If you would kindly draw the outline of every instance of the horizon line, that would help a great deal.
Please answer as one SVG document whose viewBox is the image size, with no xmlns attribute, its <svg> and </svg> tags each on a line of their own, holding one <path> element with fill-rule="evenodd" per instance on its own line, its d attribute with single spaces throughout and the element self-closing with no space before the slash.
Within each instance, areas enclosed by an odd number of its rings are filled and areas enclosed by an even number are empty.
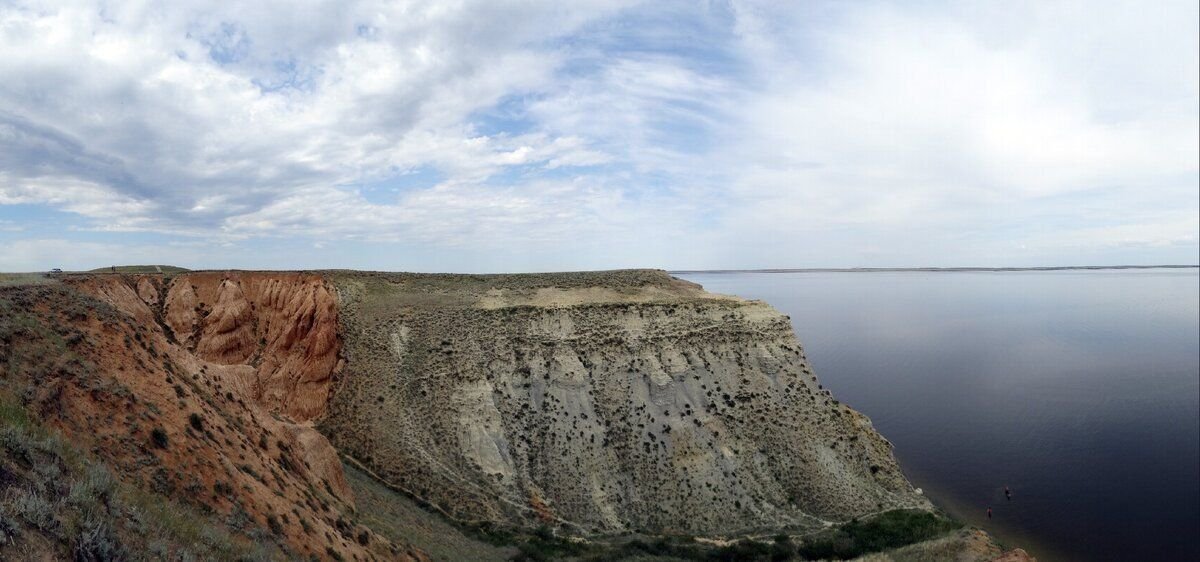
<svg viewBox="0 0 1200 562">
<path fill-rule="evenodd" d="M 1010 267 L 964 266 L 935 267 L 931 266 L 899 267 L 840 267 L 786 268 L 730 269 L 691 269 L 667 270 L 671 274 L 712 273 L 786 273 L 809 272 L 995 272 L 1093 270 L 1158 269 L 1193 269 L 1200 268 L 1200 264 L 1161 264 L 1157 265 L 1089 265 Z"/>
</svg>

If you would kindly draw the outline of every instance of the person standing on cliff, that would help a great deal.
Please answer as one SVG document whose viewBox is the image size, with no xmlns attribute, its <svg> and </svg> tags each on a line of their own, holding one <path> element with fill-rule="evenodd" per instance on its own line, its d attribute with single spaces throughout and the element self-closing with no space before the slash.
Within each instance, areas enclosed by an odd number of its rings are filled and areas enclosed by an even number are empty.
<svg viewBox="0 0 1200 562">
<path fill-rule="evenodd" d="M 992 519 L 992 508 L 989 506 L 987 509 L 987 517 L 989 520 Z"/>
</svg>

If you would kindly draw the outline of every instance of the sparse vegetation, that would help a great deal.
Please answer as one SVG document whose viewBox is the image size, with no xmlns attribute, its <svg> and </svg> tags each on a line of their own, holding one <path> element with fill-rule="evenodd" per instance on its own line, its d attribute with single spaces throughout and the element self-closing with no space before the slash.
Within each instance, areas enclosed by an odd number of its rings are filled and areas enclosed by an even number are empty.
<svg viewBox="0 0 1200 562">
<path fill-rule="evenodd" d="M 960 528 L 960 524 L 926 511 L 910 510 L 894 510 L 882 514 L 864 522 L 852 521 L 831 532 L 805 541 L 798 549 L 798 554 L 807 559 L 849 559 L 873 552 L 878 552 L 932 539 Z"/>
<path fill-rule="evenodd" d="M 17 515 L 27 523 L 40 530 L 53 532 L 57 530 L 59 522 L 54 513 L 54 507 L 40 492 L 33 490 L 16 489 L 7 501 Z"/>
<path fill-rule="evenodd" d="M 227 496 L 233 494 L 233 488 L 229 483 L 224 481 L 219 480 L 213 483 L 213 489 L 215 495 L 222 496 Z"/>
<path fill-rule="evenodd" d="M 190 426 L 197 431 L 203 432 L 204 430 L 203 418 L 199 414 L 195 413 L 191 413 L 188 418 Z"/>
<path fill-rule="evenodd" d="M 163 265 L 123 265 L 121 266 L 114 266 L 97 268 L 89 271 L 89 273 L 112 273 L 115 268 L 115 273 L 135 274 L 139 273 L 144 274 L 151 274 L 155 273 L 172 274 L 182 273 L 190 271 L 189 269 L 177 266 Z"/>
<path fill-rule="evenodd" d="M 533 534 L 518 542 L 517 545 L 519 552 L 511 558 L 515 561 L 541 561 L 557 559 L 568 557 L 579 557 L 593 551 L 595 547 L 584 543 L 556 537 L 548 527 L 542 526 L 534 530 Z"/>
<path fill-rule="evenodd" d="M 12 387 L 12 379 L 0 379 L 0 478 L 5 490 L 0 496 L 0 559 L 12 559 L 17 551 L 24 557 L 86 561 L 142 559 L 131 553 L 160 553 L 151 559 L 262 559 L 263 547 L 233 535 L 198 511 L 165 497 L 122 483 L 109 468 L 89 457 L 31 418 Z M 265 552 L 267 559 L 281 558 L 280 553 Z M 31 542 L 32 535 L 39 535 L 43 538 Z"/>
<path fill-rule="evenodd" d="M 347 479 L 353 489 L 362 523 L 374 533 L 397 543 L 414 545 L 425 551 L 435 560 L 504 560 L 516 553 L 514 534 L 484 524 L 474 529 L 455 525 L 436 512 L 420 506 L 412 499 L 384 485 L 347 462 L 345 466 Z"/>
<path fill-rule="evenodd" d="M 73 559 L 77 562 L 96 562 L 118 560 L 123 560 L 128 558 L 127 550 L 116 535 L 104 516 L 93 513 L 87 515 L 80 527 L 79 532 L 73 542 L 72 551 Z"/>
<path fill-rule="evenodd" d="M 636 559 L 686 560 L 708 562 L 774 562 L 794 560 L 831 560 L 846 559 L 897 548 L 937 538 L 960 528 L 959 524 L 932 513 L 916 510 L 896 510 L 881 514 L 865 522 L 851 521 L 836 528 L 802 540 L 796 540 L 783 533 L 768 539 L 743 539 L 724 546 L 715 546 L 686 537 L 642 537 L 624 541 L 618 539 L 583 542 L 556 536 L 548 527 L 541 527 L 528 534 L 494 534 L 489 532 L 484 535 L 505 539 L 519 549 L 511 560 L 538 561 L 568 558 L 592 562 L 603 562 Z"/>
<path fill-rule="evenodd" d="M 166 449 L 169 444 L 169 439 L 165 430 L 160 427 L 156 427 L 151 432 L 151 440 L 155 447 L 162 449 Z"/>
</svg>

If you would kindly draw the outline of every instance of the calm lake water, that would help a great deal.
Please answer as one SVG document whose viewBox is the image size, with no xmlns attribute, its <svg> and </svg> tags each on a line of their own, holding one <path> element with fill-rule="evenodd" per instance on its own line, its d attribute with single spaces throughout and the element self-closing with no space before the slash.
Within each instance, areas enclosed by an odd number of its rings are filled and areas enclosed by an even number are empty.
<svg viewBox="0 0 1200 562">
<path fill-rule="evenodd" d="M 822 383 L 842 401 L 868 415 L 892 444 L 907 475 L 938 505 L 960 519 L 989 530 L 1007 544 L 1024 547 L 1041 560 L 1200 560 L 1200 278 L 1196 269 L 1027 272 L 739 273 L 679 275 L 715 292 L 765 300 L 789 316 Z M 1006 484 L 1014 491 L 1010 502 L 1002 494 Z M 995 509 L 992 521 L 985 516 L 988 505 Z"/>
</svg>

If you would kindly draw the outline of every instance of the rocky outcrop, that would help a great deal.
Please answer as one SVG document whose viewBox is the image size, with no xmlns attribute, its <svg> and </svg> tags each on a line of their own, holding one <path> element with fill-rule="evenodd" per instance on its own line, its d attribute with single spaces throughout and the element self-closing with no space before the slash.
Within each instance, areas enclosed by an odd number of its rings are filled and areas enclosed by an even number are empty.
<svg viewBox="0 0 1200 562">
<path fill-rule="evenodd" d="M 309 421 L 324 412 L 331 379 L 339 364 L 335 299 L 318 276 L 292 273 L 268 274 L 230 272 L 189 274 L 174 277 L 109 275 L 73 276 L 64 282 L 112 307 L 107 309 L 80 295 L 67 292 L 33 300 L 49 308 L 32 317 L 52 322 L 56 307 L 83 306 L 87 311 L 65 323 L 80 333 L 73 355 L 85 363 L 92 382 L 80 383 L 80 377 L 44 377 L 34 396 L 38 409 L 49 413 L 47 421 L 90 446 L 99 456 L 156 492 L 183 497 L 225 517 L 236 529 L 268 528 L 303 557 L 422 559 L 420 552 L 378 539 L 353 523 L 354 499 L 337 452 Z"/>
<path fill-rule="evenodd" d="M 226 365 L 249 364 L 255 366 L 254 399 L 269 409 L 285 413 L 295 420 L 304 421 L 319 417 L 323 412 L 333 374 L 338 366 L 337 309 L 333 296 L 319 276 L 299 273 L 255 273 L 221 272 L 188 274 L 175 277 L 170 283 L 163 310 L 164 320 L 175 339 L 205 360 Z"/>
<path fill-rule="evenodd" d="M 318 275 L 293 273 L 207 272 L 185 274 L 169 278 L 157 275 L 68 277 L 67 282 L 109 303 L 148 326 L 159 326 L 169 339 L 206 362 L 229 366 L 244 365 L 253 367 L 253 375 L 240 380 L 257 404 L 301 422 L 322 416 L 333 376 L 339 367 L 338 308 L 333 295 Z"/>
<path fill-rule="evenodd" d="M 819 385 L 785 317 L 764 303 L 706 293 L 699 287 L 654 270 L 562 275 L 469 276 L 329 274 L 338 294 L 347 362 L 321 427 L 339 449 L 360 459 L 383 478 L 464 519 L 518 525 L 552 522 L 584 534 L 635 530 L 705 534 L 783 527 L 807 528 L 891 508 L 929 505 L 903 478 L 887 443 L 862 415 L 841 404 Z"/>
</svg>

